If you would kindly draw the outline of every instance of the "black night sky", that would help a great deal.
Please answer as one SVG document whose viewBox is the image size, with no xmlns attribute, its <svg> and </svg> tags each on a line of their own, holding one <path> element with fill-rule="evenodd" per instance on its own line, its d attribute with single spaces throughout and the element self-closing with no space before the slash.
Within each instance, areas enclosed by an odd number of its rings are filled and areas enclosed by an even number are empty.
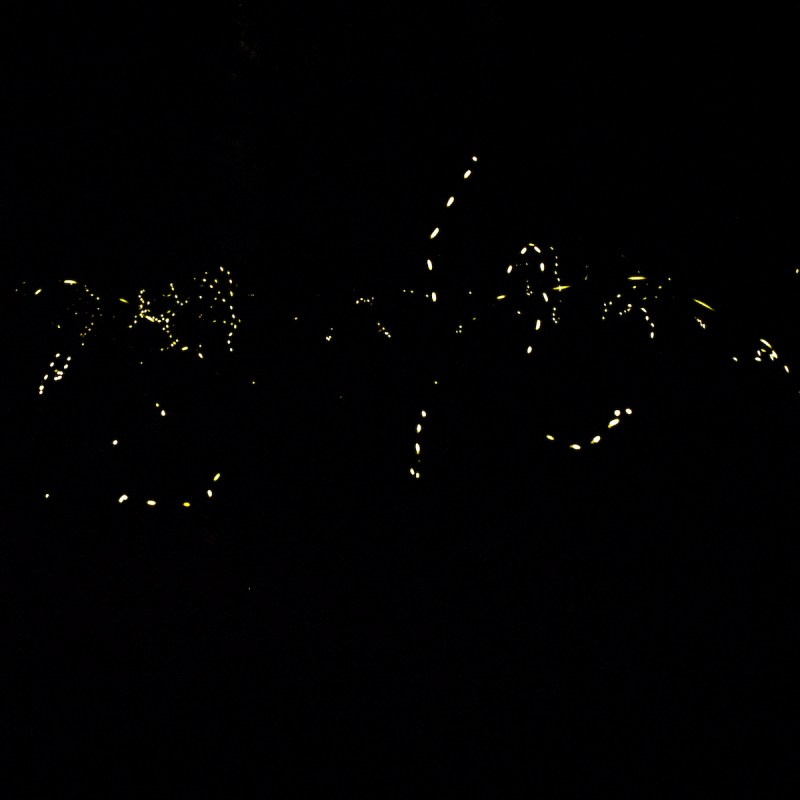
<svg viewBox="0 0 800 800">
<path fill-rule="evenodd" d="M 719 790 L 728 780 L 760 792 L 787 775 L 795 624 L 798 557 L 795 516 L 800 354 L 795 308 L 800 293 L 794 48 L 784 20 L 729 19 L 712 27 L 654 18 L 637 25 L 507 13 L 487 3 L 448 4 L 436 14 L 365 12 L 345 3 L 326 11 L 253 1 L 212 3 L 194 12 L 33 10 L 11 22 L 0 74 L 3 415 L 0 587 L 6 620 L 6 725 L 29 793 L 96 782 L 109 793 L 141 781 L 152 790 L 220 777 L 227 795 L 254 776 L 264 788 L 408 796 L 487 780 L 494 797 L 515 787 L 589 797 L 608 789 Z"/>
</svg>

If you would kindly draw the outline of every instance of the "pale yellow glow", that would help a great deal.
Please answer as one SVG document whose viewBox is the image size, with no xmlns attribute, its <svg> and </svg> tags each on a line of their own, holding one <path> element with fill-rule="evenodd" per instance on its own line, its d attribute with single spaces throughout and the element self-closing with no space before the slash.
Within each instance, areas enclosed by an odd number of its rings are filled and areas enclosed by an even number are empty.
<svg viewBox="0 0 800 800">
<path fill-rule="evenodd" d="M 598 435 L 591 440 L 592 445 L 593 444 L 597 443 L 600 441 L 601 437 Z"/>
<path fill-rule="evenodd" d="M 768 347 L 772 349 L 772 345 L 769 344 L 766 340 L 762 339 L 758 340 Z"/>
<path fill-rule="evenodd" d="M 166 416 L 166 411 L 162 409 L 160 413 L 162 417 Z"/>
<path fill-rule="evenodd" d="M 540 254 L 541 253 L 541 249 L 537 246 L 533 245 L 535 246 L 533 248 L 535 252 Z"/>
<path fill-rule="evenodd" d="M 611 428 L 619 424 L 619 419 L 614 418 L 616 419 L 611 420 L 608 425 L 608 428 Z"/>
<path fill-rule="evenodd" d="M 183 507 L 190 507 L 190 502 L 185 502 L 181 505 L 183 505 Z"/>
<path fill-rule="evenodd" d="M 128 500 L 128 496 L 125 494 L 124 494 L 119 497 L 118 501 L 120 504 Z"/>
<path fill-rule="evenodd" d="M 73 285 L 77 283 L 75 280 L 64 280 L 64 283 L 69 285 Z"/>
<path fill-rule="evenodd" d="M 541 321 L 542 320 L 538 319 L 536 321 L 535 329 L 538 330 L 540 329 L 541 325 Z"/>
<path fill-rule="evenodd" d="M 431 296 L 432 302 L 436 302 L 437 300 L 437 296 L 436 292 L 432 292 Z"/>
<path fill-rule="evenodd" d="M 554 437 L 553 436 L 548 434 L 547 436 L 546 434 L 546 438 L 551 441 L 554 441 Z"/>
<path fill-rule="evenodd" d="M 638 281 L 647 279 L 643 276 L 629 276 L 628 280 L 634 281 Z"/>
<path fill-rule="evenodd" d="M 473 156 L 472 159 L 473 162 L 477 162 L 478 160 L 477 156 Z"/>
<path fill-rule="evenodd" d="M 41 293 L 42 289 L 40 288 L 41 289 L 37 289 L 34 294 L 37 295 Z"/>
<path fill-rule="evenodd" d="M 471 170 L 467 170 L 464 175 L 464 179 L 467 179 L 471 174 Z"/>
<path fill-rule="evenodd" d="M 213 494 L 212 490 L 208 489 L 210 490 L 207 490 L 207 495 L 210 499 L 211 498 Z"/>
<path fill-rule="evenodd" d="M 425 410 L 422 410 L 421 415 L 423 418 L 427 416 L 427 414 Z"/>
<path fill-rule="evenodd" d="M 632 410 L 630 408 L 626 408 L 625 411 L 625 412 L 627 415 L 631 415 L 632 414 Z"/>
<path fill-rule="evenodd" d="M 214 482 L 218 481 L 221 475 L 221 473 L 217 473 L 214 477 L 213 480 Z"/>
<path fill-rule="evenodd" d="M 147 505 L 151 506 L 155 506 L 156 505 L 156 501 L 152 500 L 148 500 L 147 503 Z"/>
<path fill-rule="evenodd" d="M 543 292 L 543 297 L 545 302 L 548 302 L 548 294 Z"/>
<path fill-rule="evenodd" d="M 118 443 L 118 439 L 117 441 L 116 439 L 112 441 L 112 445 L 116 446 Z"/>
<path fill-rule="evenodd" d="M 527 351 L 528 354 L 531 354 L 532 352 L 532 346 L 528 346 Z"/>
<path fill-rule="evenodd" d="M 502 300 L 506 298 L 506 295 L 500 295 L 495 299 L 500 300 Z"/>
<path fill-rule="evenodd" d="M 513 265 L 509 265 L 507 269 L 507 274 L 509 274 L 511 273 L 513 269 Z"/>
<path fill-rule="evenodd" d="M 540 271 L 545 271 L 545 266 L 544 262 L 540 262 Z"/>
<path fill-rule="evenodd" d="M 617 417 L 619 417 L 621 413 L 619 409 L 618 409 L 614 411 L 614 415 Z"/>
<path fill-rule="evenodd" d="M 429 258 L 427 261 L 427 266 L 429 270 L 431 270 L 433 269 L 433 265 L 431 260 Z M 297 319 L 296 317 L 295 319 Z"/>
<path fill-rule="evenodd" d="M 527 252 L 527 247 L 522 247 L 524 248 L 521 248 L 520 254 L 524 254 L 523 255 Z"/>
<path fill-rule="evenodd" d="M 448 200 L 446 206 L 449 207 L 453 204 L 454 200 L 454 198 L 452 195 Z"/>
<path fill-rule="evenodd" d="M 129 304 L 129 301 L 123 298 L 119 298 L 119 302 L 126 304 Z"/>
<path fill-rule="evenodd" d="M 419 443 L 415 443 L 415 450 L 417 455 L 421 454 L 420 453 L 420 445 Z"/>
<path fill-rule="evenodd" d="M 710 310 L 714 311 L 715 309 L 710 306 L 702 301 L 695 298 L 692 298 L 694 302 L 695 302 L 704 307 Z"/>
<path fill-rule="evenodd" d="M 576 444 L 572 444 L 571 446 L 570 444 L 570 448 L 575 450 L 579 450 L 581 449 L 580 445 Z"/>
<path fill-rule="evenodd" d="M 421 424 L 418 423 L 416 429 L 417 433 L 420 433 L 422 428 Z"/>
<path fill-rule="evenodd" d="M 439 227 L 435 228 L 430 237 L 431 239 L 435 238 L 438 235 L 439 231 Z"/>
</svg>

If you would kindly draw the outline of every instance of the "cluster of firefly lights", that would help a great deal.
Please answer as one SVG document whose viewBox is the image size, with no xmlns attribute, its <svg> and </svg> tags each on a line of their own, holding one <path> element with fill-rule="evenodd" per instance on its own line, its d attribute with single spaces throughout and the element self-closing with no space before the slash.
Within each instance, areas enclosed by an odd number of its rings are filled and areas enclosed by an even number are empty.
<svg viewBox="0 0 800 800">
<path fill-rule="evenodd" d="M 169 283 L 169 290 L 155 300 L 147 298 L 145 289 L 139 291 L 128 330 L 140 325 L 151 325 L 163 335 L 164 343 L 160 348 L 161 352 L 177 349 L 182 352 L 193 351 L 199 359 L 204 359 L 201 341 L 190 346 L 176 332 L 186 308 L 200 320 L 225 329 L 227 350 L 233 354 L 233 338 L 241 323 L 234 307 L 234 281 L 230 271 L 221 265 L 217 275 L 207 271 L 194 279 L 194 291 L 184 296 L 178 293 L 173 283 Z M 86 321 L 78 335 L 80 345 L 84 346 L 102 312 L 102 300 L 86 286 L 80 286 L 75 279 L 65 279 L 62 284 L 78 289 L 81 300 L 88 301 L 88 309 L 79 310 L 74 302 L 69 305 L 67 310 L 77 317 L 83 317 Z M 72 356 L 63 357 L 59 351 L 55 356 L 39 387 L 39 396 L 43 395 L 50 378 L 55 382 L 61 381 L 72 361 Z M 118 503 L 123 504 L 130 500 L 129 494 L 123 493 L 118 498 Z M 158 501 L 149 497 L 144 501 L 147 507 L 157 506 Z M 158 402 L 154 406 L 162 418 L 168 415 Z M 118 298 L 119 303 L 125 306 L 133 306 L 127 298 Z M 206 488 L 206 497 L 213 498 L 213 488 Z M 220 473 L 216 473 L 210 481 L 215 484 L 220 478 Z M 191 502 L 182 500 L 181 507 L 190 508 Z M 40 288 L 33 293 L 34 297 L 40 296 L 44 290 Z M 118 447 L 119 439 L 112 439 L 111 446 Z M 44 499 L 51 498 L 48 491 Z M 60 322 L 56 327 L 61 330 Z"/>
<path fill-rule="evenodd" d="M 233 338 L 241 322 L 233 308 L 234 282 L 230 271 L 221 266 L 217 275 L 207 271 L 196 279 L 193 291 L 182 297 L 170 282 L 168 292 L 154 300 L 148 298 L 144 289 L 140 290 L 129 329 L 146 324 L 154 326 L 164 337 L 162 352 L 170 350 L 191 351 L 203 360 L 202 343 L 191 345 L 178 336 L 175 328 L 180 326 L 181 309 L 189 305 L 196 317 L 225 329 L 228 352 L 233 352 Z M 544 323 L 558 325 L 563 292 L 573 287 L 561 281 L 557 254 L 552 246 L 545 252 L 535 243 L 529 242 L 519 250 L 519 256 L 505 267 L 504 284 L 491 300 L 492 307 L 512 309 L 518 317 L 531 320 L 529 341 L 523 345 L 526 357 L 534 354 L 534 342 Z M 600 320 L 606 320 L 614 311 L 620 317 L 640 313 L 649 329 L 649 340 L 655 339 L 655 323 L 646 303 L 657 300 L 664 285 L 639 274 L 629 276 L 627 288 L 603 304 Z M 83 347 L 102 313 L 100 299 L 86 286 L 77 287 L 77 281 L 68 279 L 63 284 L 76 287 L 89 307 L 88 314 L 72 308 L 74 315 L 86 319 L 78 337 Z M 72 356 L 62 356 L 60 352 L 55 355 L 39 387 L 39 395 L 43 394 L 51 377 L 53 383 L 62 380 L 72 360 Z M 413 478 L 420 479 L 423 423 L 429 414 L 423 408 L 415 425 L 414 450 L 415 460 L 409 471 Z M 759 339 L 761 346 L 755 352 L 754 362 L 778 361 L 778 353 L 765 339 Z M 607 424 L 607 430 L 617 427 L 623 417 L 623 410 L 616 408 Z M 440 253 L 431 252 L 425 261 L 428 273 L 434 273 L 434 258 L 438 264 Z M 376 321 L 375 326 L 378 333 L 390 339 L 391 334 L 383 322 Z M 455 334 L 462 335 L 466 325 L 476 322 L 477 316 L 460 323 L 455 328 Z M 375 297 L 357 297 L 355 305 L 373 306 Z M 443 230 L 437 225 L 429 236 L 431 248 Z M 436 289 L 424 293 L 425 299 L 435 304 L 439 298 Z M 692 298 L 693 302 L 714 314 L 715 309 L 700 299 Z M 464 172 L 463 179 L 468 180 L 478 159 L 473 155 L 471 168 Z M 595 433 L 585 444 L 594 445 L 601 441 L 601 434 Z M 566 446 L 571 450 L 581 451 L 583 444 L 573 441 Z M 329 326 L 324 337 L 327 342 L 333 341 L 334 328 Z M 456 197 L 452 194 L 445 203 L 445 210 L 453 207 Z M 704 331 L 708 324 L 698 316 L 693 318 Z M 120 505 L 130 499 L 126 493 L 117 498 Z M 158 505 L 156 500 L 148 499 L 144 502 L 150 507 Z M 557 441 L 551 433 L 545 433 L 546 441 Z M 403 289 L 403 293 L 416 294 L 414 289 Z M 128 299 L 119 298 L 120 304 L 129 305 Z M 156 403 L 163 418 L 167 412 Z M 625 416 L 633 413 L 631 408 L 624 408 Z M 214 491 L 210 488 L 205 492 L 210 499 Z M 221 477 L 218 472 L 211 481 L 216 482 Z M 185 500 L 181 505 L 187 508 L 192 504 Z M 783 365 L 784 371 L 789 374 L 789 365 Z M 43 289 L 37 289 L 33 294 L 39 296 Z M 439 380 L 433 379 L 433 386 L 439 386 Z"/>
</svg>

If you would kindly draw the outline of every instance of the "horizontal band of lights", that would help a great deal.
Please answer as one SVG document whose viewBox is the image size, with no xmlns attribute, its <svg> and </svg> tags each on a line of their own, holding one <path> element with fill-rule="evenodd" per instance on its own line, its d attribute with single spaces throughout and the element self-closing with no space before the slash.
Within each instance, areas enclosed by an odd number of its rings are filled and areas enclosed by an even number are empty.
<svg viewBox="0 0 800 800">
<path fill-rule="evenodd" d="M 402 421 L 404 437 L 412 432 L 402 469 L 416 481 L 423 475 L 423 458 L 431 451 L 426 439 L 431 424 L 448 417 L 439 386 L 447 380 L 447 336 L 456 336 L 466 349 L 479 334 L 501 329 L 507 333 L 512 362 L 534 375 L 541 353 L 558 346 L 554 335 L 572 307 L 587 309 L 578 320 L 618 326 L 627 336 L 653 342 L 664 324 L 666 307 L 688 323 L 705 342 L 721 316 L 711 298 L 695 298 L 692 291 L 680 292 L 669 276 L 660 277 L 632 268 L 607 279 L 601 292 L 589 280 L 589 266 L 566 265 L 567 278 L 554 246 L 527 240 L 486 266 L 483 289 L 458 284 L 459 264 L 445 252 L 461 208 L 469 206 L 460 189 L 443 195 L 440 218 L 432 221 L 415 276 L 418 285 L 400 290 L 397 297 L 418 315 L 430 314 L 443 338 L 425 342 L 432 369 L 424 378 L 419 396 L 415 397 L 415 418 Z M 158 354 L 175 353 L 177 370 L 186 358 L 205 361 L 213 349 L 205 335 L 218 337 L 216 352 L 233 353 L 236 334 L 242 323 L 233 304 L 237 287 L 229 270 L 222 266 L 198 276 L 182 291 L 172 283 L 158 295 L 144 288 L 132 295 L 105 302 L 74 276 L 56 282 L 17 288 L 37 303 L 55 302 L 61 316 L 51 323 L 59 342 L 38 385 L 40 397 L 66 377 L 76 355 L 112 320 L 122 320 L 133 338 L 143 331 L 155 332 L 146 341 L 157 342 Z M 614 440 L 633 414 L 632 408 L 616 408 L 607 418 L 601 409 L 585 435 L 577 436 L 567 428 L 556 429 L 551 420 L 542 419 L 538 440 L 546 450 L 566 449 L 577 454 Z M 344 313 L 360 316 L 365 336 L 379 336 L 387 348 L 416 347 L 398 334 L 393 315 L 401 305 L 382 295 L 353 293 Z M 148 492 L 121 485 L 114 499 L 120 507 L 141 506 L 157 512 L 165 508 L 191 509 L 213 498 L 220 474 L 209 471 L 208 483 L 181 496 L 167 496 L 155 487 Z M 758 365 L 752 369 L 780 368 L 786 376 L 792 373 L 769 341 L 760 338 L 748 357 L 725 354 L 742 369 L 745 362 Z M 325 318 L 325 325 L 315 331 L 313 341 L 323 341 L 325 353 L 352 353 L 335 319 Z M 173 405 L 164 397 L 147 399 L 147 411 L 168 426 L 172 423 Z M 106 439 L 121 457 L 136 450 L 135 436 Z M 473 182 L 478 160 L 474 155 L 460 180 Z M 294 314 L 291 325 L 303 330 L 305 315 Z M 43 494 L 48 503 L 59 495 L 49 486 Z M 450 319 L 451 308 L 469 309 Z M 589 294 L 589 303 L 582 306 L 576 300 Z M 441 359 L 436 362 L 436 349 L 441 347 Z M 257 385 L 249 375 L 248 386 Z"/>
</svg>

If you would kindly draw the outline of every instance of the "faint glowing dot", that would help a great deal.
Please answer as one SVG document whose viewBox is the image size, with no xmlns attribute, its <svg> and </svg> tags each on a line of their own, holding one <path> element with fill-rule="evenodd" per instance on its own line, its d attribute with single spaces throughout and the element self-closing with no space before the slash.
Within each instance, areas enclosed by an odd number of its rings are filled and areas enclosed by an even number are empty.
<svg viewBox="0 0 800 800">
<path fill-rule="evenodd" d="M 592 445 L 593 444 L 597 443 L 600 441 L 601 437 L 598 435 L 591 440 Z"/>
<path fill-rule="evenodd" d="M 611 420 L 608 425 L 608 428 L 611 428 L 615 426 L 619 423 L 619 419 L 614 418 L 616 419 Z"/>
<path fill-rule="evenodd" d="M 625 411 L 625 412 L 627 415 L 631 415 L 632 414 L 632 410 L 630 408 L 626 408 Z"/>
<path fill-rule="evenodd" d="M 156 501 L 152 500 L 148 500 L 147 503 L 148 506 L 154 506 L 156 505 Z"/>
<path fill-rule="evenodd" d="M 554 437 L 553 436 L 548 434 L 547 436 L 546 434 L 546 438 L 551 441 L 554 441 Z"/>
<path fill-rule="evenodd" d="M 210 490 L 207 490 L 207 495 L 210 499 L 211 498 L 213 494 L 212 490 L 208 489 Z"/>
<path fill-rule="evenodd" d="M 575 450 L 579 450 L 581 449 L 580 445 L 576 444 L 572 444 L 571 446 L 570 444 L 570 448 Z"/>
<path fill-rule="evenodd" d="M 428 269 L 431 270 L 433 269 L 433 265 L 431 260 L 429 259 L 428 258 L 427 263 Z M 297 319 L 296 316 L 295 319 Z"/>
<path fill-rule="evenodd" d="M 619 417 L 621 412 L 618 409 L 614 411 L 614 415 L 617 417 Z"/>
<path fill-rule="evenodd" d="M 467 179 L 471 174 L 471 170 L 467 170 L 464 175 L 464 179 Z"/>
<path fill-rule="evenodd" d="M 431 296 L 432 302 L 436 302 L 437 298 L 436 292 L 432 292 Z"/>
<path fill-rule="evenodd" d="M 528 346 L 527 349 L 527 353 L 530 354 L 532 353 L 532 346 Z"/>
<path fill-rule="evenodd" d="M 452 195 L 448 200 L 446 204 L 447 207 L 449 207 L 453 204 L 454 200 L 454 198 Z"/>
<path fill-rule="evenodd" d="M 128 500 L 128 496 L 125 494 L 124 494 L 119 497 L 118 501 L 120 504 Z"/>
<path fill-rule="evenodd" d="M 435 228 L 430 237 L 431 239 L 435 238 L 438 234 L 440 229 L 438 227 L 436 228 Z"/>
</svg>

